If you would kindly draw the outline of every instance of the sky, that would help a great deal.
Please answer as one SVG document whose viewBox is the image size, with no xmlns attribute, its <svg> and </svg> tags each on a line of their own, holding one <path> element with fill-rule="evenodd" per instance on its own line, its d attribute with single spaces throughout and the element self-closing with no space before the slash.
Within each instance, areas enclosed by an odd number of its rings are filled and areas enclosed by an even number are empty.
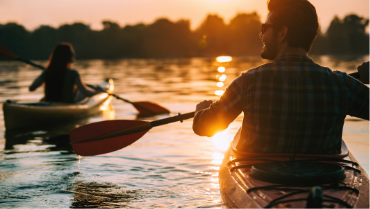
<svg viewBox="0 0 370 209">
<path fill-rule="evenodd" d="M 93 29 L 98 30 L 102 29 L 101 21 L 106 20 L 117 22 L 120 26 L 133 25 L 140 23 L 149 24 L 162 17 L 166 17 L 172 21 L 176 21 L 180 19 L 186 19 L 191 21 L 191 28 L 194 29 L 199 26 L 205 18 L 207 14 L 217 14 L 223 18 L 227 24 L 237 13 L 257 11 L 260 15 L 263 23 L 267 15 L 266 0 L 0 0 L 0 24 L 11 22 L 15 22 L 24 26 L 29 30 L 33 30 L 42 25 L 49 25 L 54 27 L 58 27 L 63 24 L 71 24 L 77 22 L 81 22 L 88 25 Z M 354 13 L 367 18 L 369 17 L 369 0 L 309 0 L 316 8 L 322 30 L 325 32 L 334 16 L 336 15 L 342 18 L 346 15 Z"/>
</svg>

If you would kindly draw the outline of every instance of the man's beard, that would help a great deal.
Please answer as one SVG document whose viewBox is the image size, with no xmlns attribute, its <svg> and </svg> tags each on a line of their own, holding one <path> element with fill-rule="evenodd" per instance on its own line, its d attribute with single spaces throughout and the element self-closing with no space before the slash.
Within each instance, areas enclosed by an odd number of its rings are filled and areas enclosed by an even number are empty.
<svg viewBox="0 0 370 209">
<path fill-rule="evenodd" d="M 276 39 L 274 39 L 269 42 L 266 41 L 261 53 L 261 57 L 264 59 L 273 60 L 277 57 L 278 53 L 278 45 Z"/>
</svg>

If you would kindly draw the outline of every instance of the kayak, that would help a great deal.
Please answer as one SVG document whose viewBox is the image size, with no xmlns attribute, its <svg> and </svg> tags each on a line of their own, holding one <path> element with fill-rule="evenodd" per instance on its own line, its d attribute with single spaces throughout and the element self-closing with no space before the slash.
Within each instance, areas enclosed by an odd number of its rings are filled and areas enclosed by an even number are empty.
<svg viewBox="0 0 370 209">
<path fill-rule="evenodd" d="M 18 103 L 10 101 L 9 100 L 3 104 L 3 109 L 5 126 L 6 130 L 10 130 L 33 127 L 43 125 L 58 124 L 86 117 L 98 113 L 108 106 L 112 98 L 109 94 L 113 94 L 114 90 L 114 84 L 112 78 L 98 85 L 107 91 L 109 93 L 100 93 L 91 97 L 87 97 L 75 104 L 51 102 L 43 102 L 43 101 L 32 103 Z"/>
<path fill-rule="evenodd" d="M 341 153 L 333 155 L 297 154 L 279 153 L 250 153 L 238 151 L 236 148 L 240 135 L 240 130 L 239 130 L 225 155 L 219 171 L 219 181 L 221 194 L 224 204 L 229 208 L 321 208 L 325 207 L 342 208 L 369 208 L 369 179 L 364 169 L 360 166 L 343 141 Z"/>
</svg>

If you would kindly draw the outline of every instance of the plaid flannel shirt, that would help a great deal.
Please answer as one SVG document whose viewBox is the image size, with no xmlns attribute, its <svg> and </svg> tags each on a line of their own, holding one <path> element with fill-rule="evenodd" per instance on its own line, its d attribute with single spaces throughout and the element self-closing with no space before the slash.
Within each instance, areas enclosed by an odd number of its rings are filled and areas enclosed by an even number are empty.
<svg viewBox="0 0 370 209">
<path fill-rule="evenodd" d="M 238 150 L 249 152 L 276 153 L 294 153 L 331 154 L 340 152 L 343 126 L 346 115 L 349 115 L 369 120 L 369 88 L 357 80 L 342 72 L 330 70 L 313 62 L 307 55 L 285 54 L 278 57 L 272 62 L 249 70 L 233 81 L 219 100 L 212 104 L 210 108 L 197 112 L 194 119 L 193 130 L 199 135 L 210 136 L 227 128 L 242 111 L 244 114 L 241 136 L 237 146 Z"/>
</svg>

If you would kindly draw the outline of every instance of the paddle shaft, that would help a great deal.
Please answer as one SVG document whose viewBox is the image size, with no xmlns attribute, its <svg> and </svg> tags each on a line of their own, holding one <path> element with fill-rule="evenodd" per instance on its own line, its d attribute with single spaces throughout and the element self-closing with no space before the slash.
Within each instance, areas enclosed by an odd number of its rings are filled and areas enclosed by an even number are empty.
<svg viewBox="0 0 370 209">
<path fill-rule="evenodd" d="M 114 94 L 109 94 L 112 95 L 114 97 L 123 101 L 134 105 L 134 103 L 130 101 L 120 97 L 118 95 Z M 144 109 L 146 108 L 144 107 L 143 107 Z M 148 111 L 150 111 L 149 109 Z"/>
<path fill-rule="evenodd" d="M 131 127 L 116 131 L 105 134 L 98 136 L 85 140 L 78 142 L 74 143 L 77 144 L 103 140 L 109 138 L 128 135 L 144 131 L 147 131 L 154 127 L 171 123 L 179 121 L 182 121 L 190 118 L 194 118 L 195 112 L 189 112 L 191 113 L 181 114 L 179 112 L 179 115 L 162 119 L 154 121 L 149 122 L 145 122 L 141 124 L 135 125 Z"/>
<path fill-rule="evenodd" d="M 195 114 L 195 112 L 188 112 L 190 113 L 180 114 L 179 112 L 179 115 L 162 119 L 150 122 L 151 126 L 154 127 L 167 124 L 170 123 L 176 122 L 178 121 L 182 122 L 184 120 L 191 118 L 193 118 Z"/>
<path fill-rule="evenodd" d="M 24 59 L 19 57 L 15 58 L 20 61 L 24 62 L 40 69 L 45 70 L 46 68 L 40 65 L 38 65 L 33 62 L 29 60 Z"/>
</svg>

